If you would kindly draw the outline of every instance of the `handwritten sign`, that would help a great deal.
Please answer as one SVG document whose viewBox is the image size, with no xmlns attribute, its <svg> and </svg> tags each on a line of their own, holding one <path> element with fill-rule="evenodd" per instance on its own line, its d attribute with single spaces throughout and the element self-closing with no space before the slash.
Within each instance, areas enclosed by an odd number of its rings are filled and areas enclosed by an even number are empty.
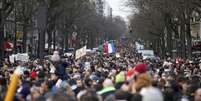
<svg viewBox="0 0 201 101">
<path fill-rule="evenodd" d="M 86 55 L 87 51 L 87 47 L 85 45 L 83 48 L 76 50 L 75 58 L 78 59 Z"/>
<path fill-rule="evenodd" d="M 10 56 L 9 57 L 10 62 L 13 63 L 14 63 L 15 60 L 18 61 L 28 62 L 29 60 L 29 55 L 26 53 L 20 53 L 22 54 L 19 53 L 17 54 L 13 54 Z"/>
</svg>

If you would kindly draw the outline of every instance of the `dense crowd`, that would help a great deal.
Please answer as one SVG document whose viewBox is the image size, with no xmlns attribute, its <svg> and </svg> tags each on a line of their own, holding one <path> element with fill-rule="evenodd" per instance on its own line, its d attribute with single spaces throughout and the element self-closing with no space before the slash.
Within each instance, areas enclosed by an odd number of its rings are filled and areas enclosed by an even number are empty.
<svg viewBox="0 0 201 101">
<path fill-rule="evenodd" d="M 162 60 L 163 59 L 153 60 L 144 60 L 133 50 L 129 48 L 125 48 L 120 51 L 120 56 L 122 57 L 117 57 L 113 54 L 109 55 L 104 55 L 97 52 L 88 54 L 80 59 L 76 60 L 71 56 L 63 58 L 59 56 L 58 52 L 55 52 L 51 59 L 35 60 L 28 62 L 16 61 L 16 63 L 12 64 L 7 60 L 1 61 L 0 76 L 0 101 L 4 100 L 11 79 L 16 67 L 23 69 L 23 72 L 20 78 L 14 99 L 14 101 L 201 101 L 201 83 L 200 81 L 201 65 L 200 61 L 195 61 L 185 60 L 180 58 L 175 60 L 169 58 Z"/>
</svg>

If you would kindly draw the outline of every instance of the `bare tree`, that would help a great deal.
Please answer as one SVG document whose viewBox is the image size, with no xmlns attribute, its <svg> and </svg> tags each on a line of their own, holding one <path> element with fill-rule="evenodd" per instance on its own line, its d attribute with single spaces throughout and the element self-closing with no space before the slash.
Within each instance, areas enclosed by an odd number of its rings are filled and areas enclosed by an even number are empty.
<svg viewBox="0 0 201 101">
<path fill-rule="evenodd" d="M 94 3 L 90 2 L 90 0 L 15 0 L 15 4 L 12 0 L 8 0 L 11 2 L 7 2 L 7 0 L 3 0 L 3 9 L 1 9 L 1 32 L 3 33 L 4 29 L 4 22 L 7 16 L 12 16 L 14 15 L 9 15 L 11 12 L 16 14 L 15 17 L 16 18 L 15 22 L 16 26 L 22 26 L 23 38 L 22 37 L 23 43 L 23 52 L 26 52 L 27 42 L 28 39 L 26 35 L 30 32 L 34 32 L 38 31 L 38 45 L 34 45 L 37 43 L 31 43 L 32 46 L 37 46 L 37 55 L 41 58 L 45 55 L 44 53 L 46 38 L 48 42 L 49 50 L 51 50 L 52 42 L 55 50 L 55 46 L 61 45 L 63 49 L 69 47 L 68 41 L 71 39 L 73 31 L 78 33 L 76 43 L 76 47 L 74 48 L 78 48 L 83 45 L 87 45 L 91 48 L 101 43 L 101 40 L 117 39 L 122 34 L 126 33 L 126 25 L 122 18 L 118 17 L 110 18 L 112 17 L 105 17 L 97 14 Z M 1 34 L 0 33 L 2 40 L 0 41 L 1 45 L 1 54 L 3 54 L 3 44 L 4 34 Z M 51 53 L 51 51 L 48 52 Z"/>
<path fill-rule="evenodd" d="M 4 40 L 4 26 L 6 19 L 12 11 L 14 7 L 14 1 L 12 0 L 7 1 L 9 0 L 1 0 L 1 4 L 0 7 L 1 5 L 0 12 L 0 58 L 3 58 L 4 56 L 4 50 L 3 46 Z"/>
<path fill-rule="evenodd" d="M 131 7 L 136 7 L 137 10 L 131 21 L 136 33 L 134 34 L 141 34 L 142 30 L 139 29 L 142 28 L 146 30 L 142 31 L 146 34 L 140 36 L 143 37 L 151 35 L 153 36 L 157 35 L 159 37 L 156 39 L 160 39 L 164 40 L 162 41 L 166 48 L 163 53 L 169 52 L 171 55 L 173 47 L 173 42 L 172 38 L 176 38 L 178 41 L 179 39 L 178 44 L 181 44 L 181 48 L 178 48 L 178 52 L 180 52 L 182 57 L 186 57 L 186 53 L 188 53 L 187 56 L 191 58 L 191 32 L 190 28 L 191 18 L 193 17 L 192 13 L 197 11 L 200 15 L 200 4 L 199 6 L 200 1 L 198 0 L 151 0 L 153 1 L 147 0 L 129 0 Z M 186 41 L 187 39 L 187 45 L 186 43 L 185 39 Z M 154 25 L 153 21 L 154 22 L 156 23 Z"/>
<path fill-rule="evenodd" d="M 22 25 L 22 33 L 23 35 L 22 40 L 23 52 L 26 52 L 27 44 L 27 35 L 29 30 L 33 30 L 34 26 L 33 27 L 34 22 L 33 24 L 34 20 L 33 22 L 33 16 L 35 16 L 37 9 L 39 6 L 39 2 L 36 0 L 16 0 L 15 7 L 16 19 L 17 19 L 16 21 L 21 23 Z"/>
</svg>

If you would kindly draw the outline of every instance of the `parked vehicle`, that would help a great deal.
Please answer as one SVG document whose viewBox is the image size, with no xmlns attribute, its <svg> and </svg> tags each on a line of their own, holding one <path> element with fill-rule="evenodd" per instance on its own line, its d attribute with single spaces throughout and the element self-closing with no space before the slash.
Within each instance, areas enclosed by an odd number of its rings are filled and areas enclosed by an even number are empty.
<svg viewBox="0 0 201 101">
<path fill-rule="evenodd" d="M 154 54 L 154 51 L 152 50 L 138 50 L 138 54 L 139 53 L 142 55 L 143 59 L 155 59 L 156 58 Z"/>
</svg>

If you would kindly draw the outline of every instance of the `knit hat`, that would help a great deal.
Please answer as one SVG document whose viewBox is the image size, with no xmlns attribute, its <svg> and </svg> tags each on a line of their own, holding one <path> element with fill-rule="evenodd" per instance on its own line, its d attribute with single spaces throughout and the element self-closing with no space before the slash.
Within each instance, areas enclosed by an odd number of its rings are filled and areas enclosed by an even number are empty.
<svg viewBox="0 0 201 101">
<path fill-rule="evenodd" d="M 135 66 L 134 70 L 136 71 L 134 72 L 141 73 L 139 74 L 144 73 L 147 71 L 147 65 L 145 64 L 137 64 L 139 65 Z"/>
<path fill-rule="evenodd" d="M 38 74 L 39 79 L 40 78 L 44 78 L 45 77 L 45 73 L 42 71 L 41 70 Z"/>
<path fill-rule="evenodd" d="M 124 82 L 125 80 L 125 73 L 124 72 L 120 72 L 117 76 L 116 74 L 115 83 L 117 83 Z"/>
<path fill-rule="evenodd" d="M 31 74 L 31 78 L 36 78 L 37 77 L 37 73 L 34 71 L 32 71 Z"/>
<path fill-rule="evenodd" d="M 147 70 L 147 65 L 145 64 L 139 64 L 137 65 L 132 69 L 127 72 L 127 79 L 128 81 L 132 79 L 134 76 L 134 74 L 138 74 L 137 73 L 141 74 L 146 72 Z"/>
</svg>

